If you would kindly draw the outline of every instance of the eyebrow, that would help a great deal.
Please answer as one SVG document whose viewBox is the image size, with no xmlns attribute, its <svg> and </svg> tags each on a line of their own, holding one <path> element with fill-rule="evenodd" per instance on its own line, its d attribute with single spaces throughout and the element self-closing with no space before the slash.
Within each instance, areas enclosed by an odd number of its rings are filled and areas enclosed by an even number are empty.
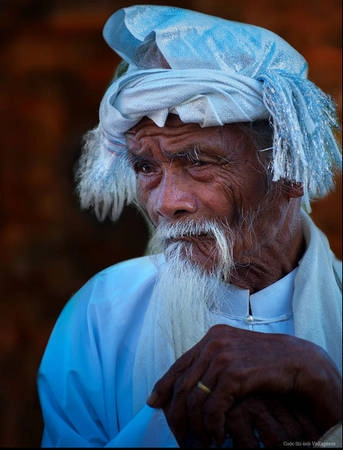
<svg viewBox="0 0 343 450">
<path fill-rule="evenodd" d="M 216 152 L 212 147 L 202 146 L 202 147 L 196 144 L 190 146 L 186 146 L 184 149 L 180 149 L 178 152 L 169 154 L 168 152 L 163 152 L 167 156 L 170 161 L 181 159 L 188 160 L 192 162 L 198 161 L 202 157 L 207 157 L 217 161 L 229 163 L 230 159 L 229 155 L 225 156 Z"/>
<path fill-rule="evenodd" d="M 177 152 L 173 152 L 163 151 L 163 154 L 171 161 L 179 159 L 186 159 L 191 161 L 195 161 L 199 159 L 200 155 L 205 153 L 207 152 L 203 150 L 197 145 L 196 144 L 182 148 L 178 151 Z"/>
<path fill-rule="evenodd" d="M 187 158 L 192 159 L 198 159 L 200 154 L 207 153 L 200 149 L 198 145 L 194 145 L 186 146 L 182 148 L 177 151 L 172 151 L 162 150 L 161 152 L 166 158 L 170 160 Z M 144 155 L 140 154 L 136 154 L 135 152 L 128 149 L 128 153 L 130 157 L 134 157 L 138 156 L 141 158 L 147 157 L 151 157 L 152 153 L 153 153 L 151 147 L 144 150 Z"/>
<path fill-rule="evenodd" d="M 197 161 L 203 156 L 204 156 L 226 162 L 229 162 L 229 158 L 215 152 L 213 148 L 205 146 L 201 146 L 198 144 L 190 144 L 182 148 L 177 151 L 172 151 L 162 150 L 161 152 L 166 159 L 171 162 L 178 160 L 187 160 L 193 162 Z M 149 159 L 153 159 L 152 156 L 153 151 L 149 148 L 142 154 L 137 154 L 129 150 L 128 152 L 128 156 L 131 162 L 135 161 L 135 162 Z"/>
</svg>

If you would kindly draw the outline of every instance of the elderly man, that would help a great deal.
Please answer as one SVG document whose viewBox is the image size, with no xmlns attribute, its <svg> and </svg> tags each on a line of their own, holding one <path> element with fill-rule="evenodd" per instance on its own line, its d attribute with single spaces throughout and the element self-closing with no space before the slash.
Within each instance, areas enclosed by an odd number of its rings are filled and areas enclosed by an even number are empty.
<svg viewBox="0 0 343 450">
<path fill-rule="evenodd" d="M 39 370 L 38 385 L 45 426 L 42 445 L 49 447 L 241 447 L 314 446 L 325 433 L 336 430 L 341 420 L 341 265 L 331 251 L 326 238 L 309 217 L 311 199 L 324 196 L 332 186 L 334 172 L 342 160 L 332 129 L 336 126 L 332 101 L 307 78 L 307 64 L 300 54 L 278 36 L 267 30 L 173 7 L 159 6 L 135 6 L 116 11 L 103 28 L 106 41 L 123 59 L 101 102 L 99 126 L 88 133 L 77 173 L 78 189 L 83 207 L 93 207 L 98 217 L 117 219 L 126 203 L 134 203 L 146 218 L 152 230 L 147 255 L 109 267 L 94 276 L 69 300 L 57 321 L 48 344 Z M 336 436 L 330 445 L 341 445 Z"/>
</svg>

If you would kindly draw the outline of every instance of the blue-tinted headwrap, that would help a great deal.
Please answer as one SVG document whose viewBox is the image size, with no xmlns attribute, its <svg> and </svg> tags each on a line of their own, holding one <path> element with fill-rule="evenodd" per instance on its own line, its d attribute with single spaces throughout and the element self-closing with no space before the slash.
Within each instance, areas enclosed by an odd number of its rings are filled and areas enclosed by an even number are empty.
<svg viewBox="0 0 343 450">
<path fill-rule="evenodd" d="M 97 138 L 97 147 L 88 152 L 79 187 L 83 207 L 95 206 L 98 216 L 104 217 L 111 208 L 113 219 L 120 214 L 123 203 L 132 201 L 134 194 L 134 178 L 120 165 L 117 156 L 125 154 L 125 132 L 146 116 L 162 127 L 169 113 L 178 114 L 183 122 L 199 123 L 201 127 L 212 126 L 270 118 L 274 128 L 273 159 L 273 180 L 286 179 L 304 184 L 304 201 L 308 208 L 310 198 L 323 196 L 332 188 L 334 168 L 341 164 L 341 154 L 332 130 L 337 128 L 335 107 L 331 99 L 307 78 L 307 64 L 303 57 L 282 38 L 270 31 L 256 26 L 231 21 L 193 11 L 167 6 L 138 5 L 122 9 L 113 14 L 106 23 L 103 31 L 106 42 L 123 60 L 126 67 L 122 74 L 110 84 L 101 102 L 99 125 L 95 131 Z"/>
</svg>

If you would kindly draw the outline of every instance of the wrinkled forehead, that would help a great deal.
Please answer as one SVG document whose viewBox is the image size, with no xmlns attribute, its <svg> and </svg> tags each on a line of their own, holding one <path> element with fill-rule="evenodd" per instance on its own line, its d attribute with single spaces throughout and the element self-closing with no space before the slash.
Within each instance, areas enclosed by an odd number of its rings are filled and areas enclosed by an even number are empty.
<svg viewBox="0 0 343 450">
<path fill-rule="evenodd" d="M 206 142 L 209 136 L 216 132 L 217 127 L 206 128 L 202 128 L 196 123 L 184 123 L 176 114 L 169 114 L 164 125 L 160 126 L 156 125 L 151 119 L 144 117 L 135 125 L 126 132 L 126 141 L 129 152 L 140 152 L 149 149 L 149 152 L 152 147 L 160 147 L 161 150 L 169 150 L 178 151 L 185 147 L 189 147 L 193 145 L 197 145 L 201 142 Z"/>
<path fill-rule="evenodd" d="M 195 149 L 201 153 L 215 153 L 219 155 L 224 155 L 230 152 L 240 151 L 244 148 L 250 147 L 256 149 L 249 133 L 247 124 L 241 123 L 226 124 L 222 126 L 202 127 L 196 123 L 183 123 L 177 115 L 170 114 L 167 119 L 165 125 L 162 127 L 157 126 L 152 120 L 146 117 L 142 119 L 126 133 L 127 148 L 129 152 L 138 153 L 150 152 L 152 147 L 158 146 L 162 152 L 171 152 L 175 153 L 190 152 Z"/>
<path fill-rule="evenodd" d="M 198 133 L 203 135 L 207 134 L 208 131 L 213 132 L 214 129 L 218 129 L 223 127 L 215 127 L 201 128 L 198 123 L 185 123 L 175 114 L 169 114 L 163 126 L 158 126 L 154 121 L 147 117 L 144 117 L 136 124 L 126 132 L 126 138 L 128 142 L 134 137 L 138 139 L 144 136 L 169 135 L 173 135 L 177 136 Z"/>
</svg>

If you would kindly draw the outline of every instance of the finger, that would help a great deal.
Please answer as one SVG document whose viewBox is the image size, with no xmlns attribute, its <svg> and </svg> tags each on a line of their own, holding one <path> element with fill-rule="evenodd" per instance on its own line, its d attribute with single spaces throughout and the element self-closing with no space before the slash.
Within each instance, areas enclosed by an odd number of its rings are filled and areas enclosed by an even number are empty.
<svg viewBox="0 0 343 450">
<path fill-rule="evenodd" d="M 290 398 L 289 403 L 289 407 L 291 411 L 294 418 L 301 429 L 301 439 L 305 441 L 315 441 L 322 435 L 322 430 L 314 423 L 312 415 L 310 410 L 302 403 L 298 400 Z"/>
<path fill-rule="evenodd" d="M 206 449 L 210 448 L 210 441 L 206 439 L 207 440 L 200 440 L 193 435 L 189 430 L 188 432 L 183 440 L 178 440 L 179 447 L 184 448 L 206 448 Z"/>
<path fill-rule="evenodd" d="M 273 448 L 279 447 L 284 441 L 297 441 L 301 435 L 301 428 L 292 415 L 285 403 L 285 399 L 278 397 L 275 400 L 272 396 L 264 394 L 266 395 L 260 395 L 252 396 L 250 405 L 251 411 L 252 421 L 260 439 L 263 443 L 264 447 Z"/>
<path fill-rule="evenodd" d="M 174 381 L 172 397 L 166 412 L 167 421 L 178 441 L 182 443 L 190 439 L 200 447 L 208 448 L 211 439 L 204 426 L 203 419 L 203 407 L 208 395 L 206 387 L 199 388 L 199 383 L 208 364 L 206 358 L 200 358 L 196 361 Z"/>
<path fill-rule="evenodd" d="M 179 388 L 176 388 L 177 384 L 177 380 L 174 386 L 174 390 L 170 401 L 167 406 L 164 407 L 164 411 L 168 424 L 180 446 L 186 445 L 190 439 L 188 423 L 188 417 L 186 399 L 186 392 Z"/>
<path fill-rule="evenodd" d="M 226 413 L 229 409 L 228 405 L 232 406 L 233 400 L 225 396 L 221 397 L 215 389 L 208 397 L 203 407 L 203 414 L 204 432 L 213 437 L 214 441 L 219 445 L 224 441 L 226 434 L 225 428 L 226 420 Z"/>
<path fill-rule="evenodd" d="M 272 394 L 264 395 L 265 402 L 268 409 L 271 414 L 284 430 L 286 437 L 287 441 L 301 441 L 303 437 L 303 429 L 301 425 L 293 413 L 293 409 L 290 405 L 289 399 L 285 396 L 276 396 Z M 263 428 L 260 430 L 260 434 L 263 441 L 270 446 L 273 442 L 270 443 L 268 439 L 268 434 L 265 434 Z M 279 444 L 281 441 L 280 437 Z"/>
<path fill-rule="evenodd" d="M 174 393 L 170 405 L 164 408 L 164 412 L 169 426 L 181 448 L 209 448 L 210 441 L 209 437 L 204 432 L 202 424 L 202 414 L 201 403 L 197 402 L 193 403 L 198 405 L 198 407 L 194 407 L 188 402 L 189 394 L 183 392 L 179 389 L 177 394 Z M 195 419 L 195 415 L 199 426 L 191 426 L 191 422 Z M 204 396 L 204 392 L 199 389 L 200 396 Z"/>
<path fill-rule="evenodd" d="M 197 358 L 197 349 L 192 348 L 175 361 L 175 362 L 161 378 L 154 385 L 152 392 L 147 400 L 148 405 L 154 408 L 164 408 L 170 402 L 173 395 L 176 382 L 187 370 Z M 193 378 L 189 377 L 188 385 L 194 383 Z"/>
<path fill-rule="evenodd" d="M 303 406 L 297 398 L 290 396 L 267 394 L 254 395 L 250 403 L 251 412 L 256 429 L 265 447 L 283 447 L 283 441 L 294 442 L 314 441 L 319 435 L 308 414 L 304 411 Z M 262 411 L 260 405 L 253 405 L 258 401 L 264 406 Z"/>
<path fill-rule="evenodd" d="M 210 445 L 211 441 L 206 438 L 203 440 L 199 440 L 197 436 L 196 438 L 189 430 L 188 433 L 183 440 L 177 440 L 179 447 L 184 448 L 206 448 L 206 449 L 210 448 Z"/>
<path fill-rule="evenodd" d="M 231 409 L 227 415 L 226 428 L 232 438 L 235 447 L 244 448 L 258 448 L 262 446 L 269 448 L 273 448 L 277 447 L 279 443 L 286 440 L 287 434 L 280 424 L 271 413 L 269 409 L 265 397 L 254 395 L 245 398 Z"/>
<path fill-rule="evenodd" d="M 205 429 L 204 425 L 203 416 L 204 418 L 203 412 L 204 404 L 211 392 L 211 388 L 205 385 L 209 390 L 209 392 L 200 387 L 199 388 L 198 382 L 189 392 L 187 396 L 187 405 L 189 428 L 192 435 L 201 446 L 208 449 L 211 442 L 211 438 Z"/>
<path fill-rule="evenodd" d="M 234 403 L 235 399 L 232 393 L 240 389 L 236 388 L 234 380 L 224 375 L 222 370 L 219 378 L 211 366 L 203 376 L 202 380 L 205 385 L 212 387 L 211 392 L 208 396 L 203 406 L 203 417 L 204 429 L 207 434 L 213 437 L 216 443 L 220 444 L 224 441 L 226 433 L 225 429 L 226 419 L 226 413 L 230 410 Z"/>
<path fill-rule="evenodd" d="M 202 419 L 202 404 L 204 400 L 204 392 L 197 387 L 197 380 L 200 378 L 201 370 L 195 363 L 192 367 L 179 376 L 174 382 L 172 395 L 167 407 L 164 408 L 167 421 L 177 440 L 182 443 L 186 442 L 190 440 L 207 441 L 203 432 Z M 190 426 L 190 422 L 194 419 L 197 425 Z"/>
<path fill-rule="evenodd" d="M 249 411 L 245 406 L 246 404 L 243 402 L 231 409 L 229 413 L 227 414 L 225 428 L 227 433 L 232 441 L 232 446 L 236 448 L 260 448 L 259 442 L 256 437 L 253 426 L 250 416 Z M 226 434 L 226 440 L 228 437 Z"/>
<path fill-rule="evenodd" d="M 320 431 L 314 424 L 310 409 L 308 407 L 302 400 L 302 399 L 294 395 L 280 395 L 276 396 L 270 393 L 266 398 L 268 402 L 268 406 L 273 415 L 283 427 L 286 431 L 288 435 L 288 440 L 293 441 L 313 441 L 320 436 Z"/>
<path fill-rule="evenodd" d="M 168 425 L 172 432 L 176 440 L 181 448 L 185 448 L 192 447 L 191 444 L 192 438 L 189 432 L 188 428 L 187 417 L 185 413 L 185 408 L 181 410 L 179 414 L 174 414 L 172 404 L 163 408 L 164 412 Z"/>
</svg>

